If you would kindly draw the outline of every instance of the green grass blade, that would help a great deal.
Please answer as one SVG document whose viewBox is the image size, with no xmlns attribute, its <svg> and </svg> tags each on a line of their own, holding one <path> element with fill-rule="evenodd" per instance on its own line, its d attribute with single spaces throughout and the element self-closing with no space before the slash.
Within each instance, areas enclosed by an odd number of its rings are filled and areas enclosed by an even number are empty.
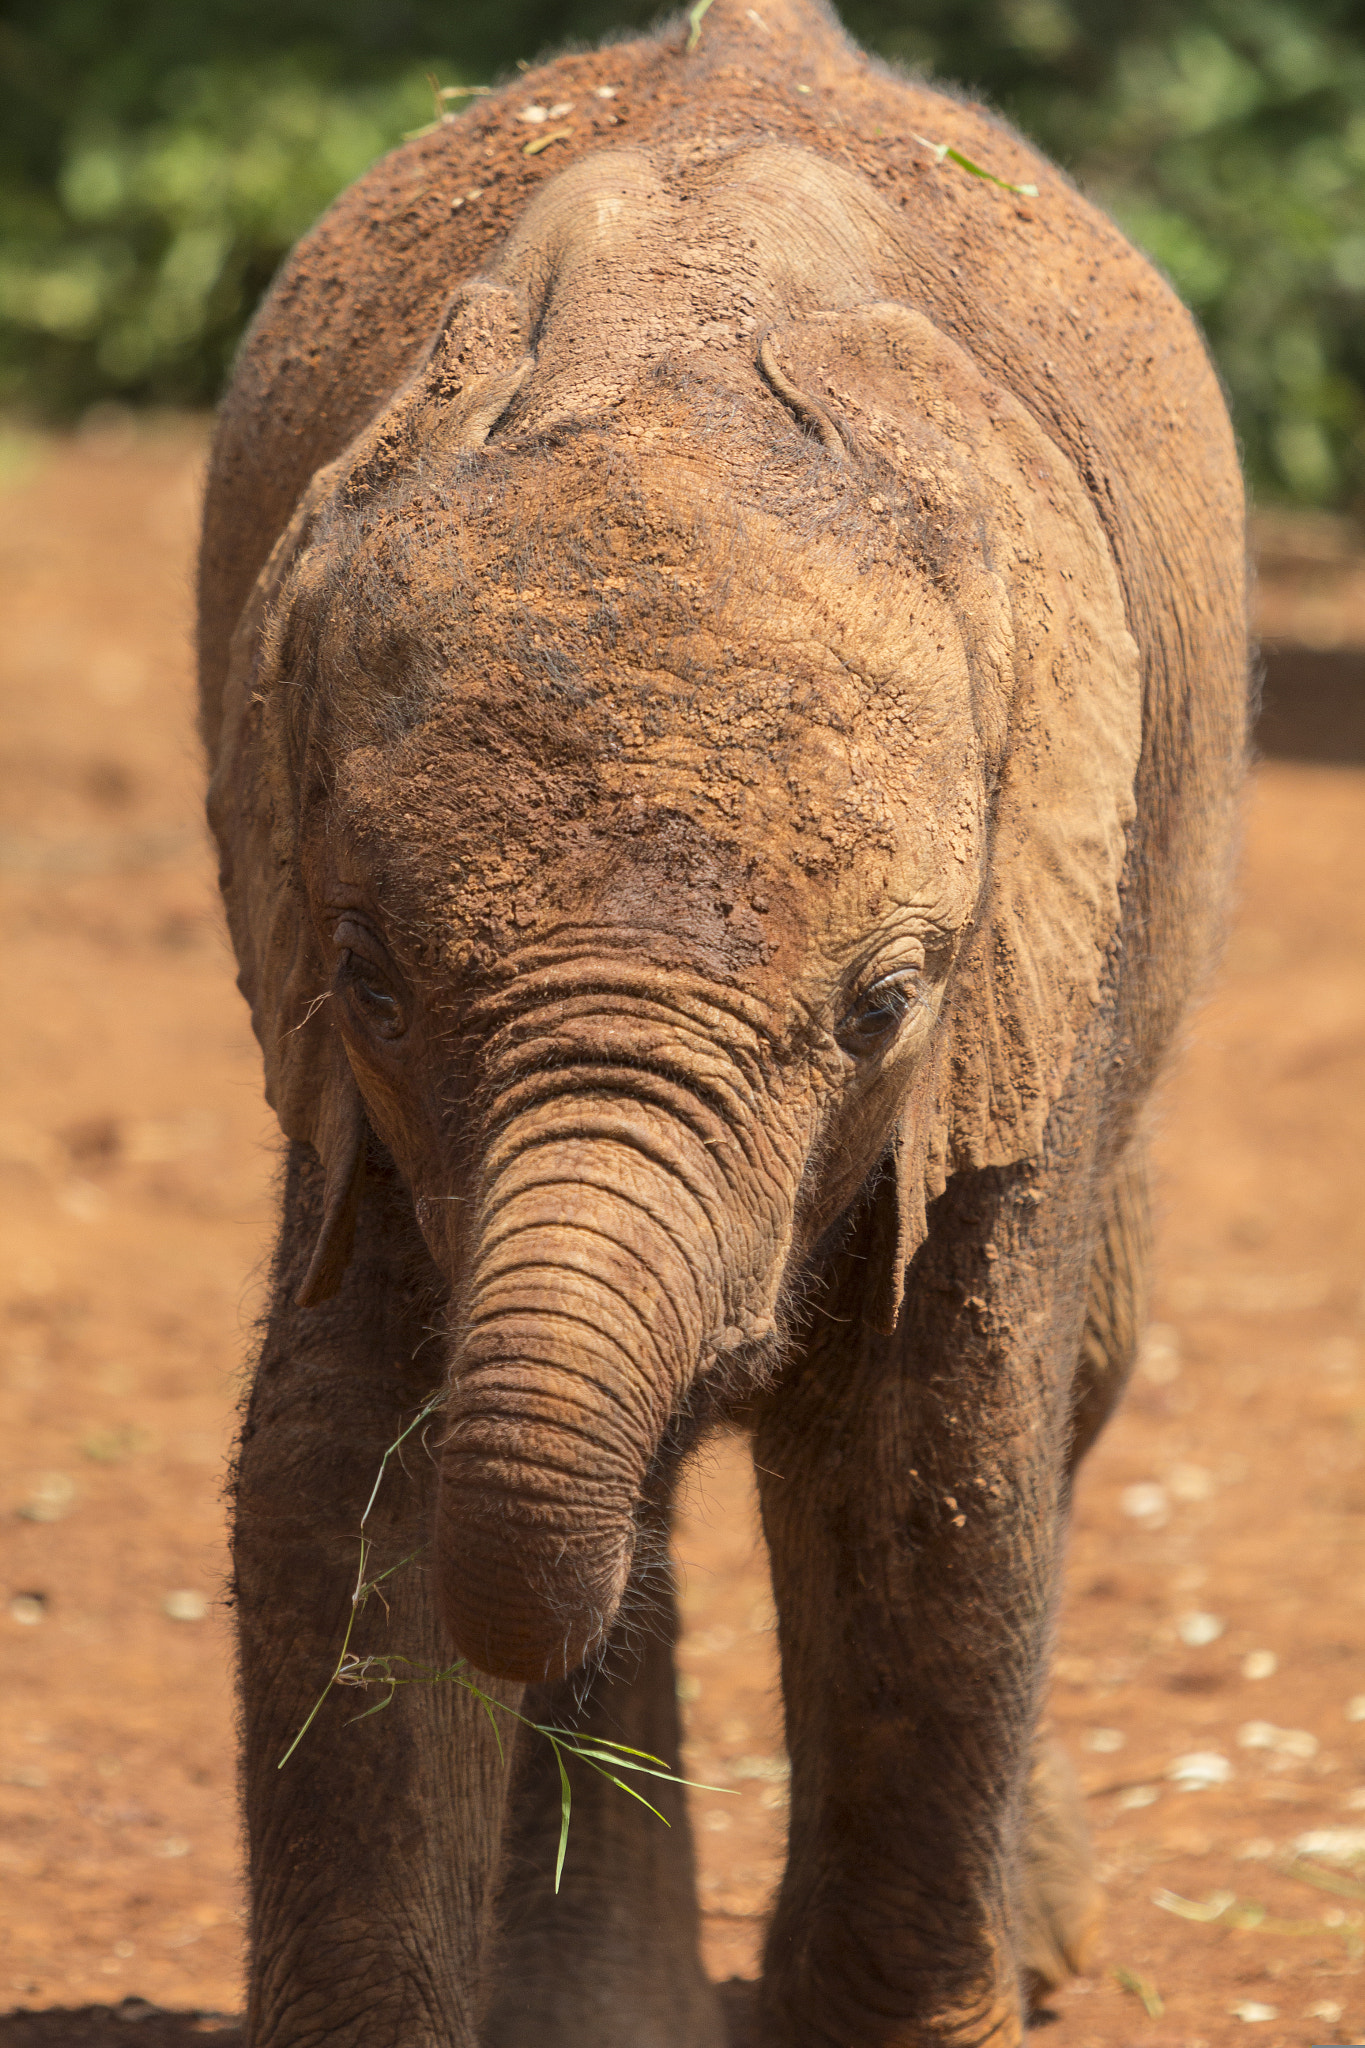
<svg viewBox="0 0 1365 2048">
<path fill-rule="evenodd" d="M 586 1737 L 579 1731 L 552 1724 L 530 1724 L 540 1733 L 577 1745 L 589 1741 L 598 1749 L 615 1753 L 623 1758 L 629 1756 L 644 1758 L 647 1762 L 667 1768 L 667 1760 L 648 1752 L 605 1738 Z"/>
<path fill-rule="evenodd" d="M 372 1588 L 377 1586 L 423 1553 L 428 1546 L 422 1545 L 368 1582 L 368 1587 Z"/>
<path fill-rule="evenodd" d="M 690 54 L 695 51 L 700 39 L 702 22 L 712 3 L 712 0 L 697 0 L 688 12 L 689 34 L 686 45 L 686 53 Z"/>
<path fill-rule="evenodd" d="M 640 1803 L 667 1827 L 672 1827 L 667 1817 L 637 1790 L 598 1766 L 593 1766 L 614 1785 Z"/>
<path fill-rule="evenodd" d="M 484 1712 L 493 1731 L 501 1764 L 506 1764 L 506 1755 L 495 1715 L 495 1709 L 512 1714 L 514 1719 L 523 1719 L 503 1702 L 495 1700 L 480 1688 L 475 1681 L 462 1674 L 461 1668 L 467 1661 L 461 1657 L 456 1663 L 437 1675 L 439 1681 L 448 1679 L 459 1684 L 474 1697 Z"/>
<path fill-rule="evenodd" d="M 405 1681 L 392 1681 L 390 1690 L 387 1696 L 378 1702 L 349 1719 L 346 1725 L 351 1725 L 384 1711 L 392 1705 L 398 1684 Z"/>
<path fill-rule="evenodd" d="M 383 1455 L 370 1496 L 360 1518 L 360 1523 L 363 1528 L 380 1489 L 389 1461 L 413 1432 L 440 1404 L 444 1397 L 443 1389 L 429 1399 L 395 1440 L 388 1446 Z"/>
<path fill-rule="evenodd" d="M 570 1754 L 575 1758 L 590 1763 L 595 1770 L 610 1766 L 644 1775 L 650 1775 L 681 1786 L 713 1792 L 720 1792 L 738 1796 L 737 1788 L 714 1786 L 683 1778 L 667 1767 L 656 1769 L 611 1754 L 604 1748 L 580 1746 L 571 1749 Z"/>
<path fill-rule="evenodd" d="M 1123 1966 L 1117 1966 L 1112 1973 L 1114 1979 L 1122 1989 L 1138 1999 L 1149 2018 L 1160 2018 L 1164 2011 L 1164 2004 L 1155 1982 Z"/>
<path fill-rule="evenodd" d="M 971 160 L 952 146 L 947 146 L 943 152 L 949 160 L 972 175 L 992 183 L 1003 190 L 1022 196 L 1033 198 L 1038 196 L 1038 187 L 1032 184 L 1017 185 L 1004 180 Z"/>
<path fill-rule="evenodd" d="M 1292 1878 L 1338 1896 L 1358 1900 L 1365 1899 L 1365 1887 L 1358 1880 L 1306 1863 L 1295 1861 L 1288 1868 L 1285 1874 Z"/>
<path fill-rule="evenodd" d="M 282 1769 L 296 1751 L 304 1736 L 308 1731 L 331 1690 L 335 1681 L 335 1673 L 328 1680 L 317 1700 L 286 1751 L 277 1763 L 277 1769 Z"/>
<path fill-rule="evenodd" d="M 554 1879 L 554 1892 L 558 1896 L 567 1849 L 572 1797 L 569 1778 L 559 1744 L 551 1738 L 561 1779 L 561 1825 Z"/>
<path fill-rule="evenodd" d="M 606 1745 L 587 1740 L 568 1746 L 570 1756 L 587 1761 L 597 1761 L 619 1769 L 672 1779 L 677 1775 L 665 1764 L 656 1765 L 640 1763 L 618 1756 Z"/>
<path fill-rule="evenodd" d="M 335 1666 L 316 1702 L 288 1748 L 277 1764 L 277 1769 L 282 1769 L 295 1752 L 334 1686 L 347 1656 L 357 1610 L 356 1595 L 353 1594 L 342 1644 Z M 362 1572 L 365 1550 L 365 1540 L 362 1536 Z"/>
<path fill-rule="evenodd" d="M 505 1767 L 506 1759 L 496 1718 L 493 1712 L 493 1703 L 485 1696 L 480 1695 L 480 1704 L 494 1735 L 500 1761 Z"/>
</svg>

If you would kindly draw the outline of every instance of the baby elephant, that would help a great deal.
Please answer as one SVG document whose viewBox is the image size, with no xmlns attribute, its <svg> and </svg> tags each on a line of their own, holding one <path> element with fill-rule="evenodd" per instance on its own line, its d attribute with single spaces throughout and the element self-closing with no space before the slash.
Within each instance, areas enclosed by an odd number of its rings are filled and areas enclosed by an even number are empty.
<svg viewBox="0 0 1365 2048">
<path fill-rule="evenodd" d="M 1097 1911 L 1074 1793 L 1038 1728 L 1073 1470 L 1122 1388 L 1143 1307 L 1142 1107 L 1217 929 L 1246 724 L 1242 500 L 1230 426 L 1196 330 L 1160 278 L 1045 160 L 983 110 L 892 75 L 852 48 L 818 0 L 720 0 L 652 38 L 562 58 L 405 144 L 339 201 L 286 265 L 247 343 L 222 414 L 209 483 L 201 571 L 203 713 L 227 914 L 287 1153 L 273 1294 L 236 1465 L 235 1550 L 251 1889 L 252 2048 L 716 2048 L 729 2037 L 777 2048 L 1014 2048 L 1031 2003 L 1081 1965 Z M 651 1779 L 671 1830 L 580 1766 L 563 1886 L 553 1888 L 562 1795 L 554 1750 L 505 1711 L 677 1760 L 668 1520 L 682 1461 L 720 1426 L 750 1433 L 773 1569 L 791 1775 L 790 1849 L 752 1998 L 724 2009 L 703 1971 L 684 1795 Z M 335 1662 L 347 1622 L 368 1674 L 475 1678 L 406 1686 L 372 1719 L 381 1692 L 332 1691 L 281 1769 Z M 426 1409 L 370 1509 L 363 1574 L 380 1588 L 353 1613 L 358 1526 L 386 1449 Z"/>
</svg>

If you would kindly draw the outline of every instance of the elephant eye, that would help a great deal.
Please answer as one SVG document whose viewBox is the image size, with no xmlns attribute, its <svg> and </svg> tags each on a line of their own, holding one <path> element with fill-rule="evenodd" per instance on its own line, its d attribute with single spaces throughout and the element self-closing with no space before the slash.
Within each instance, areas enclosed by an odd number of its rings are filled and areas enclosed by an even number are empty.
<svg viewBox="0 0 1365 2048">
<path fill-rule="evenodd" d="M 378 944 L 346 920 L 336 931 L 341 985 L 369 1026 L 383 1038 L 398 1038 L 407 1027 L 402 1000 L 390 984 L 387 973 L 377 957 Z M 361 946 L 346 943 L 353 937 L 361 938 Z"/>
<path fill-rule="evenodd" d="M 375 1029 L 384 1037 L 392 1038 L 400 1036 L 406 1026 L 401 1004 L 394 993 L 375 978 L 375 970 L 369 962 L 348 951 L 342 951 L 341 962 L 344 984 L 361 1010 L 367 1014 Z"/>
<path fill-rule="evenodd" d="M 855 1007 L 841 1021 L 835 1032 L 842 1047 L 851 1054 L 864 1057 L 883 1050 L 895 1035 L 905 1017 L 918 1007 L 924 991 L 924 978 L 917 970 L 905 970 L 883 978 L 866 990 Z"/>
<path fill-rule="evenodd" d="M 397 1014 L 397 1000 L 391 993 L 366 981 L 362 976 L 357 975 L 354 985 L 362 996 L 371 1004 L 391 1014 Z"/>
</svg>

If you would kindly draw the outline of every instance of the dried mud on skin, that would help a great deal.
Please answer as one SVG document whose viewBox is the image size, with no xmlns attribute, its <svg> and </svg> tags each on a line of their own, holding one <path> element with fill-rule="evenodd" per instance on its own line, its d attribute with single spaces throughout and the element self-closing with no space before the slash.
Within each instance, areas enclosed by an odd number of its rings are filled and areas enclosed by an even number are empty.
<svg viewBox="0 0 1365 2048">
<path fill-rule="evenodd" d="M 7 1001 L 0 1022 L 0 1224 L 4 1245 L 0 1373 L 0 2008 L 0 2048 L 233 2042 L 242 1944 L 221 1479 L 269 1234 L 275 1141 L 216 908 L 190 711 L 189 578 L 202 428 L 173 424 L 12 446 L 0 514 L 6 630 L 0 654 Z M 1095 1977 L 1058 1997 L 1048 2048 L 1217 2048 L 1365 2040 L 1365 1878 L 1321 1851 L 1293 1869 L 1296 1842 L 1365 1843 L 1365 1724 L 1347 1711 L 1365 1687 L 1365 769 L 1332 761 L 1330 720 L 1310 745 L 1257 769 L 1230 947 L 1160 1104 L 1157 1325 L 1129 1403 L 1088 1464 L 1080 1489 L 1051 1710 L 1084 1781 L 1110 1912 Z M 687 1632 L 680 1658 L 689 1776 L 732 1789 L 695 1795 L 708 1963 L 715 1976 L 751 1975 L 782 1851 L 785 1786 L 767 1586 L 741 1446 L 715 1444 L 694 1473 L 681 1535 Z M 1261 596 L 1276 632 L 1297 604 L 1293 549 Z M 1170 1776 L 1183 1758 L 1222 1757 L 1226 1778 L 1196 1790 Z M 1292 677 L 1276 710 L 1293 727 Z"/>
</svg>

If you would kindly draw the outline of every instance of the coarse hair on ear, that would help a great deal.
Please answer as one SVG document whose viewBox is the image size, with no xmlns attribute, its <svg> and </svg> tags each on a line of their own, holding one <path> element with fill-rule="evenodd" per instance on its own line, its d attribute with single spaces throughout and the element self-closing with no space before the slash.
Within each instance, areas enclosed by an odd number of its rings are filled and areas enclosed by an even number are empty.
<svg viewBox="0 0 1365 2048">
<path fill-rule="evenodd" d="M 886 1247 L 875 1319 L 893 1328 L 907 1266 L 926 1233 L 926 1207 L 958 1169 L 1007 1165 L 1039 1156 L 1046 1122 L 1065 1085 L 1079 1034 L 1099 998 L 1106 955 L 1116 933 L 1141 737 L 1141 674 L 1113 558 L 1092 502 L 1070 461 L 1027 410 L 919 312 L 900 303 L 873 303 L 771 329 L 760 343 L 758 367 L 775 395 L 843 462 L 862 455 L 900 478 L 922 508 L 940 501 L 950 532 L 968 479 L 983 527 L 974 561 L 952 548 L 942 577 L 976 672 L 976 722 L 995 773 L 986 875 L 975 919 L 953 968 L 932 1052 L 917 1076 L 893 1137 L 897 1195 L 894 1229 L 878 1227 Z"/>
<path fill-rule="evenodd" d="M 350 1256 L 362 1188 L 367 1125 L 363 1099 L 330 1009 L 332 971 L 314 925 L 301 870 L 301 826 L 322 682 L 309 661 L 319 620 L 318 596 L 328 584 L 328 548 L 345 544 L 346 520 L 426 454 L 480 449 L 531 374 L 519 295 L 477 278 L 454 293 L 422 363 L 402 390 L 341 455 L 315 475 L 258 579 L 233 635 L 219 748 L 209 789 L 208 814 L 220 851 L 220 881 L 239 967 L 238 979 L 263 1053 L 266 1095 L 286 1135 L 318 1152 L 324 1175 L 323 1217 L 317 1244 L 296 1300 L 311 1307 L 337 1292 Z"/>
</svg>

